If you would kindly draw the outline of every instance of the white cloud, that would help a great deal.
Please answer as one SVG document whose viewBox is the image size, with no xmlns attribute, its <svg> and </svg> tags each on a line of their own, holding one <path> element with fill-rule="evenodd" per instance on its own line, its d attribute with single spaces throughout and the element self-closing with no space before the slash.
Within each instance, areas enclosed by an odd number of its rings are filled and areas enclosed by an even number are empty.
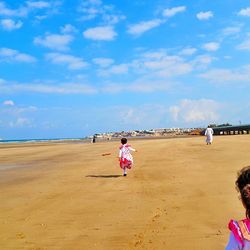
<svg viewBox="0 0 250 250">
<path fill-rule="evenodd" d="M 102 89 L 102 92 L 109 93 L 129 92 L 142 93 L 150 93 L 158 91 L 167 91 L 169 90 L 171 85 L 169 82 L 163 81 L 151 81 L 145 80 L 139 79 L 141 80 L 137 80 L 131 83 L 109 83 L 105 85 Z"/>
<path fill-rule="evenodd" d="M 179 7 L 169 8 L 164 10 L 163 12 L 163 16 L 166 17 L 172 17 L 176 15 L 178 13 L 180 13 L 186 11 L 186 6 L 177 6 Z"/>
<path fill-rule="evenodd" d="M 241 9 L 238 13 L 238 15 L 243 16 L 250 16 L 250 7 L 248 7 L 244 9 Z"/>
<path fill-rule="evenodd" d="M 168 91 L 170 88 L 171 84 L 165 81 L 161 81 L 151 82 L 140 80 L 136 80 L 132 85 L 128 86 L 127 85 L 127 90 L 132 92 L 143 93 L 148 93 L 160 91 Z"/>
<path fill-rule="evenodd" d="M 143 53 L 142 56 L 145 59 L 151 59 L 158 60 L 165 57 L 166 55 L 166 51 L 164 50 L 158 50 L 156 51 L 152 51 Z"/>
<path fill-rule="evenodd" d="M 127 64 L 120 64 L 118 65 L 114 65 L 109 68 L 101 69 L 100 69 L 97 71 L 99 76 L 104 76 L 106 77 L 112 75 L 121 75 L 126 74 L 128 73 L 129 65 Z"/>
<path fill-rule="evenodd" d="M 189 63 L 180 63 L 175 66 L 171 65 L 172 66 L 167 67 L 164 69 L 160 70 L 157 72 L 155 72 L 155 75 L 159 77 L 174 77 L 188 74 L 188 73 L 192 72 L 193 68 L 191 64 Z"/>
<path fill-rule="evenodd" d="M 162 69 L 167 68 L 173 65 L 177 65 L 177 64 L 182 62 L 182 61 L 181 57 L 169 55 L 164 55 L 164 56 L 158 59 L 147 59 L 144 62 L 144 66 L 149 69 Z"/>
<path fill-rule="evenodd" d="M 205 68 L 212 63 L 215 58 L 205 54 L 206 55 L 200 55 L 196 57 L 195 58 L 192 62 L 192 63 L 196 68 L 197 69 L 203 69 Z"/>
<path fill-rule="evenodd" d="M 1 122 L 1 126 L 14 128 L 19 127 L 19 128 L 24 127 L 33 127 L 33 125 L 34 125 L 32 120 L 29 116 L 33 114 L 37 111 L 37 108 L 33 106 L 24 107 L 15 105 L 15 103 L 11 100 L 6 100 L 3 104 L 2 108 L 0 105 L 0 112 Z"/>
<path fill-rule="evenodd" d="M 36 61 L 37 60 L 33 57 L 27 54 L 21 53 L 19 51 L 7 48 L 0 48 L 0 63 L 1 61 L 6 62 L 19 62 L 32 63 Z"/>
<path fill-rule="evenodd" d="M 248 34 L 248 37 L 243 41 L 241 41 L 243 42 L 239 44 L 236 48 L 240 50 L 245 50 L 249 51 L 250 49 L 250 34 Z"/>
<path fill-rule="evenodd" d="M 51 6 L 49 2 L 43 1 L 27 1 L 26 3 L 29 8 L 35 8 L 39 9 L 48 8 Z"/>
<path fill-rule="evenodd" d="M 109 25 L 113 25 L 119 23 L 121 21 L 126 19 L 126 16 L 122 15 L 106 14 L 104 14 L 103 17 L 103 21 Z"/>
<path fill-rule="evenodd" d="M 143 54 L 141 58 L 134 62 L 134 66 L 136 70 L 137 71 L 141 72 L 140 71 L 148 73 L 146 74 L 151 74 L 158 77 L 173 77 L 182 75 L 190 73 L 192 70 L 192 64 L 187 62 L 185 62 L 184 58 L 174 55 L 168 55 L 166 52 L 162 51 L 154 51 L 156 52 L 147 53 Z"/>
<path fill-rule="evenodd" d="M 82 2 L 83 7 L 84 6 L 95 5 L 99 6 L 102 5 L 102 1 L 100 0 L 85 0 L 83 1 Z"/>
<path fill-rule="evenodd" d="M 20 21 L 18 21 L 16 22 L 11 19 L 2 19 L 0 22 L 0 24 L 4 30 L 10 31 L 21 28 L 23 23 Z"/>
<path fill-rule="evenodd" d="M 17 118 L 15 121 L 11 121 L 9 124 L 10 127 L 33 127 L 32 122 L 30 119 L 22 117 Z"/>
<path fill-rule="evenodd" d="M 14 106 L 14 104 L 15 106 L 14 101 L 10 100 L 7 100 L 3 102 L 3 105 L 8 106 Z"/>
<path fill-rule="evenodd" d="M 119 65 L 115 65 L 111 67 L 110 72 L 112 74 L 126 74 L 128 71 L 128 65 L 126 64 L 121 64 Z"/>
<path fill-rule="evenodd" d="M 34 16 L 33 20 L 38 20 L 36 21 L 42 20 L 54 14 L 58 14 L 59 12 L 58 7 L 63 3 L 59 0 L 54 0 L 56 1 L 24 1 L 22 2 L 26 2 L 18 7 L 19 8 L 13 9 L 9 8 L 3 1 L 0 1 L 0 16 L 9 17 L 13 17 L 11 18 L 18 17 L 23 18 L 28 16 L 31 13 L 35 13 L 39 10 L 39 15 Z M 20 3 L 23 1 L 15 1 Z M 45 11 L 45 13 L 41 13 L 41 11 Z"/>
<path fill-rule="evenodd" d="M 89 28 L 83 32 L 83 36 L 88 39 L 97 40 L 110 41 L 114 40 L 117 35 L 117 33 L 115 32 L 113 27 L 109 26 L 103 26 L 101 27 Z"/>
<path fill-rule="evenodd" d="M 208 99 L 204 99 L 194 100 L 185 99 L 180 101 L 178 105 L 172 106 L 169 109 L 170 115 L 171 113 L 172 118 L 175 122 L 179 122 L 190 123 L 198 124 L 202 122 L 206 122 L 207 124 L 212 123 L 213 123 L 218 120 L 219 116 L 218 113 L 220 105 L 219 103 L 213 100 Z"/>
<path fill-rule="evenodd" d="M 170 115 L 171 113 L 172 118 L 174 121 L 178 121 L 179 111 L 180 113 L 180 108 L 177 106 L 171 106 L 169 109 Z"/>
<path fill-rule="evenodd" d="M 216 83 L 221 83 L 226 84 L 232 82 L 241 82 L 250 81 L 250 65 L 245 65 L 245 66 L 238 69 L 233 70 L 227 69 L 213 69 L 208 71 L 204 73 L 199 75 L 199 77 L 206 79 L 211 82 Z"/>
<path fill-rule="evenodd" d="M 69 49 L 69 45 L 72 41 L 73 40 L 73 36 L 68 34 L 61 35 L 59 34 L 46 34 L 44 38 L 40 37 L 36 37 L 33 42 L 37 45 L 41 45 L 48 48 L 61 51 L 67 50 Z"/>
<path fill-rule="evenodd" d="M 33 93 L 52 94 L 65 94 L 63 95 L 70 94 L 92 94 L 97 93 L 97 89 L 89 85 L 80 83 L 71 83 L 57 84 L 51 85 L 53 84 L 49 84 L 35 83 L 37 84 L 31 83 L 27 84 L 19 83 L 9 83 L 8 85 L 6 84 L 0 85 L 0 92 L 3 93 L 14 93 L 25 92 L 25 93 L 29 92 Z"/>
<path fill-rule="evenodd" d="M 117 107 L 117 110 L 114 110 L 112 114 L 114 115 L 118 113 L 118 120 L 122 122 L 123 127 L 127 125 L 132 126 L 136 126 L 141 129 L 148 129 L 160 127 L 162 122 L 163 118 L 167 116 L 166 108 L 162 105 L 150 104 L 146 104 L 148 105 L 142 105 L 134 107 L 128 106 L 123 106 Z M 151 118 L 154 117 L 154 119 Z"/>
<path fill-rule="evenodd" d="M 104 68 L 108 67 L 114 63 L 114 60 L 110 58 L 95 58 L 94 57 L 93 62 L 102 68 Z"/>
<path fill-rule="evenodd" d="M 48 60 L 55 64 L 67 65 L 68 69 L 73 70 L 79 70 L 87 67 L 88 65 L 84 60 L 78 57 L 75 57 L 75 56 L 58 53 L 48 53 L 46 56 L 47 60 Z"/>
<path fill-rule="evenodd" d="M 82 1 L 80 6 L 78 7 L 78 11 L 84 14 L 84 17 L 83 15 L 82 20 L 90 20 L 96 18 L 96 17 L 104 12 L 102 4 L 102 1 L 98 0 L 92 1 L 94 0 L 84 0 L 86 1 Z"/>
<path fill-rule="evenodd" d="M 238 25 L 240 26 L 235 26 L 227 27 L 222 30 L 223 35 L 228 36 L 236 34 L 240 32 L 242 27 L 242 25 Z"/>
<path fill-rule="evenodd" d="M 197 49 L 196 48 L 188 47 L 190 48 L 185 48 L 181 50 L 179 54 L 182 55 L 187 56 L 192 55 L 197 52 Z"/>
<path fill-rule="evenodd" d="M 127 18 L 123 15 L 118 11 L 117 11 L 113 5 L 106 5 L 101 2 L 103 1 L 84 0 L 86 1 L 82 1 L 81 5 L 79 6 L 78 11 L 84 15 L 80 19 L 85 21 L 94 19 L 98 17 L 101 18 L 102 22 L 107 26 L 111 26 Z"/>
<path fill-rule="evenodd" d="M 62 84 L 64 85 L 55 86 L 45 85 L 41 85 L 25 86 L 27 87 L 22 90 L 26 91 L 43 93 L 48 93 L 55 94 L 53 93 L 60 94 L 91 94 L 96 93 L 95 87 L 94 89 L 93 87 L 83 84 Z"/>
<path fill-rule="evenodd" d="M 74 26 L 70 24 L 66 24 L 65 26 L 61 27 L 61 31 L 63 34 L 72 33 L 76 33 L 78 31 Z"/>
<path fill-rule="evenodd" d="M 147 21 L 138 23 L 138 24 L 133 25 L 129 26 L 127 31 L 129 34 L 136 35 L 140 35 L 149 30 L 158 26 L 162 23 L 162 20 L 158 19 L 154 19 L 154 20 Z"/>
<path fill-rule="evenodd" d="M 27 15 L 28 13 L 28 9 L 24 7 L 20 7 L 19 9 L 12 9 L 8 8 L 4 2 L 0 2 L 0 15 L 2 16 L 19 17 L 23 17 Z"/>
<path fill-rule="evenodd" d="M 37 22 L 39 23 L 40 21 L 44 20 L 49 16 L 45 15 L 36 15 L 35 17 Z"/>
<path fill-rule="evenodd" d="M 213 17 L 213 12 L 212 11 L 208 11 L 206 12 L 201 12 L 197 13 L 196 17 L 200 20 L 207 20 Z"/>
<path fill-rule="evenodd" d="M 217 51 L 219 49 L 220 45 L 219 43 L 215 42 L 211 42 L 203 44 L 202 48 L 203 46 L 203 50 L 204 49 L 208 51 Z"/>
</svg>

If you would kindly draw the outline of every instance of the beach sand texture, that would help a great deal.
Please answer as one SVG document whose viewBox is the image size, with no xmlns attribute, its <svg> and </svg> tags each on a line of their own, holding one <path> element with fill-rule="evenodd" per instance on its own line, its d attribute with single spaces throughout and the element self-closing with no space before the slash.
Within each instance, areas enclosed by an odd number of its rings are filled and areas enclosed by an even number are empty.
<svg viewBox="0 0 250 250">
<path fill-rule="evenodd" d="M 221 136 L 215 137 L 213 145 L 205 145 L 205 137 L 145 140 L 140 139 L 130 141 L 131 145 L 139 151 L 134 154 L 135 166 L 124 178 L 118 162 L 118 153 L 119 141 L 112 141 L 92 144 L 70 143 L 4 144 L 0 146 L 0 249 L 78 249 L 89 250 L 93 249 L 116 250 L 144 249 L 153 250 L 173 249 L 198 250 L 224 249 L 229 233 L 227 225 L 231 218 L 238 219 L 243 219 L 245 214 L 234 185 L 237 171 L 244 166 L 250 165 L 250 135 L 238 135 L 236 136 Z M 101 156 L 108 151 L 111 155 Z"/>
</svg>

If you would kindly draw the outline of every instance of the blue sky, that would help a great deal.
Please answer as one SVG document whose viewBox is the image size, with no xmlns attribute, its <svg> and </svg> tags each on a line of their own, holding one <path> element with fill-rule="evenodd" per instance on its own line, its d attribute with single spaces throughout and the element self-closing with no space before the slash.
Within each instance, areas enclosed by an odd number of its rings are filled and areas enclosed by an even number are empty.
<svg viewBox="0 0 250 250">
<path fill-rule="evenodd" d="M 82 137 L 102 132 L 170 127 L 196 127 L 205 126 L 210 123 L 250 123 L 250 2 L 244 0 L 199 1 L 157 0 L 153 1 L 137 0 L 133 1 L 91 0 L 19 1 L 0 1 L 0 138 L 7 139 L 38 138 L 62 138 Z"/>
</svg>

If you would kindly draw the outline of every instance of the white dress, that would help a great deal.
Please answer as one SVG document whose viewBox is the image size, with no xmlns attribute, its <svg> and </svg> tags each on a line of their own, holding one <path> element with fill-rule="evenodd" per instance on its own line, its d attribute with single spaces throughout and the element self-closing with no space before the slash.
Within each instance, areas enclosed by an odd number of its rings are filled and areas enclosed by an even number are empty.
<svg viewBox="0 0 250 250">
<path fill-rule="evenodd" d="M 122 169 L 127 168 L 131 169 L 133 162 L 133 158 L 130 152 L 130 151 L 134 151 L 136 150 L 129 145 L 127 144 L 123 145 L 121 145 L 119 149 L 120 166 Z"/>
<path fill-rule="evenodd" d="M 207 128 L 205 132 L 206 140 L 207 143 L 211 144 L 213 140 L 213 129 L 211 128 Z"/>
</svg>

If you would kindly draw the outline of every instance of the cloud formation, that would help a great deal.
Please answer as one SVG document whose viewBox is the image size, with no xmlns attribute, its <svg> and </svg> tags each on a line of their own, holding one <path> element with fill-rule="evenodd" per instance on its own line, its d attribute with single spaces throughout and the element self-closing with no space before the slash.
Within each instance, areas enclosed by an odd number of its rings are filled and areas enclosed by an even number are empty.
<svg viewBox="0 0 250 250">
<path fill-rule="evenodd" d="M 39 9 L 48 8 L 52 5 L 48 2 L 46 1 L 27 1 L 26 3 L 29 8 L 35 8 Z"/>
<path fill-rule="evenodd" d="M 88 39 L 95 40 L 106 41 L 110 41 L 114 40 L 117 35 L 117 33 L 115 32 L 113 27 L 109 26 L 102 26 L 98 27 L 90 28 L 83 32 L 83 36 Z"/>
<path fill-rule="evenodd" d="M 219 115 L 218 113 L 220 105 L 219 103 L 213 100 L 209 99 L 201 99 L 195 100 L 189 99 L 185 99 L 180 101 L 178 105 L 172 106 L 169 109 L 172 118 L 175 122 L 182 123 L 186 123 L 190 124 L 190 123 L 203 125 L 204 123 L 211 124 L 209 123 L 214 123 L 219 119 Z"/>
<path fill-rule="evenodd" d="M 84 21 L 86 21 L 96 19 L 99 17 L 105 25 L 106 26 L 112 26 L 116 24 L 125 19 L 126 19 L 126 16 L 122 14 L 118 11 L 116 10 L 115 6 L 111 5 L 106 5 L 100 0 L 83 0 L 78 8 L 78 11 L 83 15 L 80 19 Z"/>
<path fill-rule="evenodd" d="M 141 54 L 139 58 L 133 61 L 132 67 L 134 68 L 136 72 L 139 72 L 149 74 L 155 77 L 164 78 L 170 78 L 187 74 L 191 72 L 192 72 L 193 68 L 191 63 L 186 62 L 184 58 L 178 55 L 169 55 L 166 51 L 162 50 L 157 50 L 159 51 L 154 51 L 148 52 Z"/>
<path fill-rule="evenodd" d="M 102 68 L 104 68 L 108 67 L 114 63 L 114 60 L 110 58 L 95 58 L 94 57 L 93 62 Z"/>
<path fill-rule="evenodd" d="M 226 84 L 234 82 L 245 82 L 250 81 L 250 65 L 246 65 L 243 67 L 241 67 L 237 69 L 232 70 L 230 69 L 222 69 L 224 68 L 216 69 L 212 69 L 206 72 L 199 75 L 199 77 L 206 79 L 211 82 L 214 83 L 219 83 Z"/>
<path fill-rule="evenodd" d="M 5 84 L 0 85 L 0 92 L 3 93 L 31 93 L 52 94 L 59 94 L 63 95 L 78 94 L 94 94 L 98 91 L 93 87 L 89 85 L 80 83 L 73 83 L 55 84 L 31 83 L 27 84 L 21 83 L 10 83 L 8 84 L 9 85 Z"/>
<path fill-rule="evenodd" d="M 203 46 L 203 50 L 204 49 L 208 51 L 216 51 L 220 48 L 220 44 L 217 42 L 211 42 L 203 44 L 202 48 Z"/>
<path fill-rule="evenodd" d="M 200 21 L 207 20 L 208 20 L 212 18 L 213 16 L 213 12 L 212 11 L 209 11 L 205 12 L 200 12 L 196 14 L 197 19 L 202 20 Z"/>
<path fill-rule="evenodd" d="M 242 41 L 236 48 L 239 50 L 243 50 L 250 51 L 250 34 L 248 34 L 247 38 Z"/>
<path fill-rule="evenodd" d="M 76 33 L 78 31 L 74 26 L 70 24 L 67 24 L 62 27 L 61 28 L 61 33 L 65 34 Z"/>
<path fill-rule="evenodd" d="M 197 49 L 196 48 L 188 47 L 189 48 L 185 48 L 181 50 L 179 54 L 181 55 L 188 56 L 195 54 L 197 51 Z"/>
<path fill-rule="evenodd" d="M 177 6 L 179 7 L 169 8 L 165 9 L 163 12 L 163 16 L 166 17 L 172 17 L 179 13 L 186 11 L 186 6 Z"/>
<path fill-rule="evenodd" d="M 5 3 L 1 1 L 0 4 L 0 14 L 1 16 L 16 17 L 23 17 L 27 16 L 28 12 L 28 8 L 22 7 L 17 8 L 19 9 L 12 9 L 7 7 Z"/>
<path fill-rule="evenodd" d="M 73 70 L 78 70 L 86 68 L 88 65 L 88 63 L 87 63 L 82 59 L 81 58 L 70 55 L 59 53 L 50 53 L 46 54 L 46 59 L 53 63 L 53 64 L 66 65 L 67 65 L 68 69 Z"/>
<path fill-rule="evenodd" d="M 155 19 L 153 20 L 141 22 L 137 24 L 131 25 L 129 26 L 127 31 L 128 33 L 133 35 L 137 35 L 137 36 L 142 34 L 149 30 L 154 28 L 160 25 L 163 21 L 159 19 Z"/>
<path fill-rule="evenodd" d="M 2 19 L 0 22 L 0 24 L 4 30 L 9 31 L 15 30 L 21 28 L 23 24 L 21 21 L 16 21 L 16 22 L 11 19 Z"/>
<path fill-rule="evenodd" d="M 32 63 L 36 61 L 36 58 L 27 54 L 21 53 L 19 51 L 7 48 L 0 48 L 0 62 L 17 62 Z"/>
<path fill-rule="evenodd" d="M 234 35 L 240 33 L 242 29 L 242 25 L 237 25 L 239 26 L 231 26 L 227 27 L 222 30 L 223 35 L 226 36 Z"/>
<path fill-rule="evenodd" d="M 74 39 L 72 35 L 66 34 L 47 34 L 43 37 L 36 37 L 34 40 L 34 44 L 39 45 L 55 50 L 64 51 L 69 49 L 69 45 L 73 40 Z"/>
<path fill-rule="evenodd" d="M 3 105 L 8 106 L 14 106 L 14 104 L 15 106 L 14 101 L 10 100 L 7 100 L 3 102 Z"/>
<path fill-rule="evenodd" d="M 238 12 L 238 15 L 242 16 L 246 16 L 249 17 L 250 15 L 250 7 L 246 7 L 248 8 L 242 9 Z"/>
</svg>

